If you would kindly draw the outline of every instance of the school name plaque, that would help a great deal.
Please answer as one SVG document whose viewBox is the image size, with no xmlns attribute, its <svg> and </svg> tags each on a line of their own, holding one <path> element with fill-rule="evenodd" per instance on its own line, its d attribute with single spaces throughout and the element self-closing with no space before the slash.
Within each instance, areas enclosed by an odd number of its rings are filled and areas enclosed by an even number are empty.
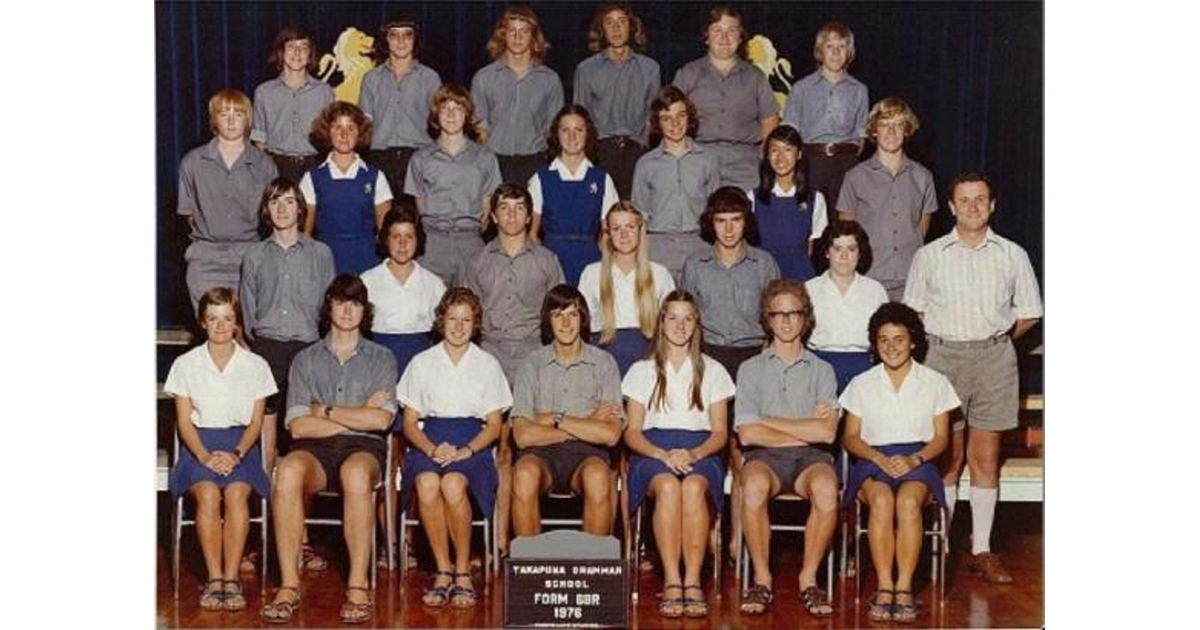
<svg viewBox="0 0 1200 630">
<path fill-rule="evenodd" d="M 626 586 L 626 566 L 620 559 L 560 560 L 508 558 L 506 563 L 504 610 L 504 627 L 628 627 L 629 598 Z"/>
</svg>

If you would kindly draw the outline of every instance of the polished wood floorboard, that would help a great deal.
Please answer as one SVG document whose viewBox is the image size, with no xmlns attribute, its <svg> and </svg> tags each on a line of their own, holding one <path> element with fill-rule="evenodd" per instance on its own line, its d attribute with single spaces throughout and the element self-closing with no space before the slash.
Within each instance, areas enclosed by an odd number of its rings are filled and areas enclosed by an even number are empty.
<svg viewBox="0 0 1200 630">
<path fill-rule="evenodd" d="M 952 531 L 945 607 L 931 604 L 936 588 L 928 582 L 928 550 L 924 550 L 917 585 L 921 613 L 915 625 L 893 627 L 967 627 L 1022 628 L 1044 626 L 1044 533 L 1042 504 L 1003 504 L 998 508 L 994 550 L 1001 552 L 1016 580 L 1013 585 L 993 586 L 967 571 L 964 560 L 969 549 L 970 512 L 967 502 L 960 502 Z M 705 571 L 705 587 L 709 595 L 710 617 L 699 620 L 666 620 L 657 615 L 655 595 L 661 583 L 654 573 L 643 573 L 640 584 L 641 598 L 631 613 L 631 628 L 697 629 L 702 628 L 829 628 L 888 627 L 867 620 L 865 601 L 874 588 L 870 570 L 864 577 L 862 601 L 854 601 L 854 579 L 835 579 L 835 616 L 821 621 L 807 615 L 798 603 L 795 576 L 800 558 L 798 534 L 775 534 L 778 550 L 773 556 L 777 598 L 766 616 L 742 616 L 738 611 L 740 596 L 732 565 L 725 565 L 719 599 L 714 599 L 710 582 L 711 572 Z M 399 573 L 380 570 L 374 619 L 358 627 L 399 628 L 500 628 L 503 623 L 502 583 L 493 579 L 478 605 L 472 610 L 430 609 L 421 605 L 421 594 L 429 579 L 425 571 L 411 571 L 401 580 Z M 188 628 L 267 627 L 258 614 L 263 601 L 257 574 L 244 576 L 249 608 L 237 613 L 201 611 L 198 607 L 198 589 L 203 568 L 194 537 L 185 529 L 184 556 L 179 600 L 172 598 L 166 516 L 159 528 L 156 611 L 158 626 Z M 333 560 L 328 571 L 304 574 L 302 607 L 287 627 L 344 627 L 337 617 L 344 590 L 345 568 L 339 536 L 329 529 L 315 538 Z M 274 594 L 276 575 L 273 571 L 267 595 Z M 257 540 L 256 528 L 251 528 L 251 540 Z M 484 586 L 476 573 L 476 588 Z"/>
</svg>

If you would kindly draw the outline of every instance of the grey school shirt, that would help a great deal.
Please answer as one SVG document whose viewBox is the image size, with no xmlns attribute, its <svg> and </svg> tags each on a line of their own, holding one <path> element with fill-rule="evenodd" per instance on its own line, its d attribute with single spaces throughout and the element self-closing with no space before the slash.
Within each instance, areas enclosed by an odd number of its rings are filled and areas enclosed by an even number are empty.
<svg viewBox="0 0 1200 630">
<path fill-rule="evenodd" d="M 683 155 L 676 157 L 665 151 L 661 145 L 652 149 L 639 158 L 635 168 L 631 194 L 632 203 L 646 214 L 648 232 L 694 232 L 699 230 L 698 219 L 703 213 L 708 196 L 720 186 L 720 171 L 716 154 L 686 138 L 687 147 Z"/>
<path fill-rule="evenodd" d="M 418 148 L 428 146 L 433 142 L 427 131 L 428 118 L 433 94 L 443 84 L 437 72 L 418 62 L 398 81 L 386 62 L 368 72 L 363 79 L 358 105 L 372 120 L 371 150 L 379 150 L 396 147 Z"/>
<path fill-rule="evenodd" d="M 938 208 L 934 181 L 931 171 L 918 163 L 903 156 L 900 169 L 895 176 L 883 165 L 877 152 L 872 158 L 853 167 L 846 173 L 837 202 L 837 210 L 851 215 L 863 228 L 869 238 L 874 259 L 867 275 L 889 286 L 903 286 L 916 251 L 924 244 L 918 225 L 923 215 L 936 212 Z"/>
<path fill-rule="evenodd" d="M 547 149 L 547 135 L 554 117 L 563 105 L 564 99 L 562 86 L 558 75 L 544 64 L 533 62 L 521 79 L 501 59 L 481 68 L 472 78 L 471 93 L 477 116 L 489 133 L 486 146 L 497 154 L 506 156 L 538 154 Z"/>
<path fill-rule="evenodd" d="M 404 186 L 404 192 L 425 199 L 422 220 L 424 227 L 437 231 L 464 230 L 478 230 L 483 199 L 491 194 L 502 181 L 497 158 L 491 150 L 468 140 L 460 152 L 453 156 L 436 144 L 415 151 L 410 160 Z"/>
<path fill-rule="evenodd" d="M 733 428 L 755 423 L 765 418 L 784 418 L 788 419 L 811 418 L 817 404 L 823 402 L 838 408 L 836 375 L 831 365 L 807 349 L 803 349 L 800 358 L 791 365 L 786 364 L 772 347 L 742 363 L 737 372 L 737 401 Z"/>
<path fill-rule="evenodd" d="M 307 156 L 316 154 L 317 150 L 309 140 L 313 122 L 324 108 L 334 101 L 333 89 L 327 84 L 308 75 L 305 84 L 294 90 L 285 84 L 281 77 L 261 83 L 255 90 L 253 101 L 253 126 L 250 136 L 251 140 L 265 145 L 266 149 L 274 153 L 292 156 Z"/>
<path fill-rule="evenodd" d="M 485 341 L 522 341 L 540 338 L 540 311 L 546 292 L 556 285 L 564 282 L 564 274 L 556 255 L 550 250 L 527 239 L 525 245 L 511 258 L 503 251 L 499 237 L 486 245 L 467 261 L 463 274 L 463 284 L 481 297 L 484 315 L 481 331 Z"/>
<path fill-rule="evenodd" d="M 746 244 L 744 256 L 728 268 L 718 260 L 714 249 L 690 255 L 684 264 L 680 286 L 696 297 L 702 318 L 704 339 L 707 343 L 722 346 L 749 347 L 761 344 L 765 335 L 759 320 L 759 304 L 762 291 L 770 281 L 780 277 L 779 267 L 772 255 L 765 251 Z"/>
<path fill-rule="evenodd" d="M 677 71 L 672 83 L 683 91 L 696 107 L 699 123 L 696 139 L 701 142 L 730 142 L 742 144 L 758 144 L 762 139 L 761 120 L 778 114 L 775 98 L 765 74 L 744 60 L 739 58 L 728 75 L 722 75 L 706 56 L 686 64 Z"/>
<path fill-rule="evenodd" d="M 194 217 L 194 228 L 190 236 L 193 241 L 254 243 L 260 239 L 258 232 L 258 212 L 264 188 L 279 175 L 274 161 L 265 153 L 247 141 L 241 154 L 228 169 L 218 151 L 218 139 L 214 138 L 206 144 L 192 150 L 186 154 L 180 164 L 177 215 Z"/>
<path fill-rule="evenodd" d="M 562 413 L 574 417 L 589 417 L 602 403 L 622 401 L 620 372 L 615 360 L 609 353 L 584 342 L 578 361 L 569 365 L 560 364 L 555 354 L 553 344 L 546 345 L 526 357 L 514 376 L 512 418 L 521 417 L 532 419 L 536 413 Z"/>
<path fill-rule="evenodd" d="M 573 81 L 574 102 L 587 109 L 596 127 L 598 136 L 602 138 L 613 136 L 627 136 L 645 142 L 644 134 L 650 113 L 650 106 L 661 85 L 661 74 L 659 64 L 649 57 L 635 52 L 626 60 L 617 62 L 610 59 L 604 50 L 580 62 L 576 68 Z"/>
<path fill-rule="evenodd" d="M 784 110 L 784 122 L 796 128 L 806 143 L 843 143 L 865 138 L 869 104 L 867 87 L 848 73 L 843 73 L 842 79 L 835 84 L 829 82 L 819 70 L 795 82 L 790 92 Z"/>
<path fill-rule="evenodd" d="M 335 269 L 331 250 L 326 244 L 301 234 L 297 242 L 285 250 L 271 236 L 252 246 L 243 257 L 239 290 L 242 304 L 245 333 L 252 338 L 261 337 L 274 340 L 313 342 L 319 337 L 318 323 L 320 306 L 326 289 L 335 277 Z"/>
<path fill-rule="evenodd" d="M 346 364 L 341 363 L 331 348 L 331 332 L 322 340 L 298 352 L 290 367 L 289 375 L 285 429 L 294 419 L 311 414 L 311 405 L 315 403 L 339 406 L 363 406 L 372 395 L 378 392 L 386 392 L 387 398 L 381 408 L 393 415 L 398 410 L 395 393 L 398 377 L 395 357 L 388 348 L 361 337 L 358 345 Z M 346 434 L 382 438 L 374 433 L 347 430 Z"/>
</svg>

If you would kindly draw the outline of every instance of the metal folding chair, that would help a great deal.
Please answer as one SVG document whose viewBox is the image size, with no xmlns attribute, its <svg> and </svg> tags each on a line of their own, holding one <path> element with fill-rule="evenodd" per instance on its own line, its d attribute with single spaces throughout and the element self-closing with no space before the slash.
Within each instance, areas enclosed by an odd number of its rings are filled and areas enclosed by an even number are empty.
<svg viewBox="0 0 1200 630">
<path fill-rule="evenodd" d="M 931 497 L 925 507 L 934 507 L 936 514 L 932 523 L 923 527 L 923 534 L 930 538 L 931 562 L 931 581 L 938 585 L 938 602 L 940 607 L 945 607 L 946 561 L 948 550 L 948 510 L 943 506 L 936 506 Z M 860 552 L 860 539 L 867 534 L 867 526 L 864 516 L 864 503 L 856 498 L 853 508 L 852 522 L 854 530 L 854 557 L 858 565 L 855 575 L 855 600 L 857 604 L 861 599 L 861 582 L 865 567 Z"/>
<path fill-rule="evenodd" d="M 743 536 L 736 540 L 738 560 L 737 570 L 741 578 L 741 589 L 744 594 L 748 589 L 752 571 L 749 554 L 746 548 L 743 529 Z M 832 600 L 834 596 L 834 560 L 833 543 L 832 539 L 825 559 L 826 569 L 826 590 Z M 806 531 L 806 524 L 802 522 L 798 524 L 785 524 L 772 521 L 769 528 L 773 532 L 798 532 L 802 534 Z M 807 501 L 805 499 L 791 492 L 785 492 L 774 497 L 772 501 L 791 503 Z M 741 506 L 731 506 L 731 509 L 741 509 Z"/>
</svg>

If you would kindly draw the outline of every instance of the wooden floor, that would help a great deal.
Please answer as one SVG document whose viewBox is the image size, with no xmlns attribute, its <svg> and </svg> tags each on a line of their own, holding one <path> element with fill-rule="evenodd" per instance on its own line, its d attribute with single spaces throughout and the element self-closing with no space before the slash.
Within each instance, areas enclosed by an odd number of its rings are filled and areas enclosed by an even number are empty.
<svg viewBox="0 0 1200 630">
<path fill-rule="evenodd" d="M 1044 626 L 1043 564 L 1044 560 L 1043 515 L 1041 503 L 1006 503 L 998 507 L 994 550 L 1002 553 L 1017 582 L 1009 586 L 992 586 L 967 571 L 963 562 L 969 546 L 970 512 L 967 502 L 960 502 L 952 532 L 945 607 L 930 605 L 935 588 L 928 583 L 927 550 L 918 573 L 918 602 L 923 610 L 916 624 L 907 627 L 984 627 L 1005 628 L 1040 627 Z M 657 575 L 642 573 L 641 600 L 631 613 L 631 628 L 851 628 L 889 625 L 867 621 L 865 599 L 872 590 L 870 571 L 864 579 L 864 602 L 855 603 L 853 579 L 835 580 L 835 617 L 819 621 L 805 614 L 798 603 L 795 576 L 799 560 L 799 540 L 796 534 L 777 534 L 774 540 L 779 550 L 774 556 L 776 600 L 767 616 L 745 617 L 738 614 L 739 590 L 731 565 L 724 567 L 720 599 L 714 599 L 707 573 L 705 587 L 709 591 L 710 617 L 700 620 L 666 620 L 657 615 L 655 594 L 660 586 Z M 423 571 L 410 571 L 402 581 L 397 573 L 380 570 L 374 619 L 361 627 L 466 628 L 497 628 L 503 625 L 502 584 L 494 580 L 476 608 L 467 611 L 429 609 L 421 605 L 420 596 L 429 579 Z M 257 576 L 244 576 L 249 609 L 238 613 L 199 611 L 197 572 L 203 569 L 195 539 L 184 533 L 184 566 L 178 603 L 172 598 L 165 522 L 160 525 L 157 571 L 157 621 L 159 626 L 198 628 L 266 626 L 257 613 L 263 601 Z M 344 564 L 340 539 L 331 533 L 316 539 L 334 560 L 329 570 L 304 575 L 302 607 L 289 627 L 342 627 L 337 615 L 344 588 Z M 252 527 L 251 540 L 258 538 Z"/>
</svg>

